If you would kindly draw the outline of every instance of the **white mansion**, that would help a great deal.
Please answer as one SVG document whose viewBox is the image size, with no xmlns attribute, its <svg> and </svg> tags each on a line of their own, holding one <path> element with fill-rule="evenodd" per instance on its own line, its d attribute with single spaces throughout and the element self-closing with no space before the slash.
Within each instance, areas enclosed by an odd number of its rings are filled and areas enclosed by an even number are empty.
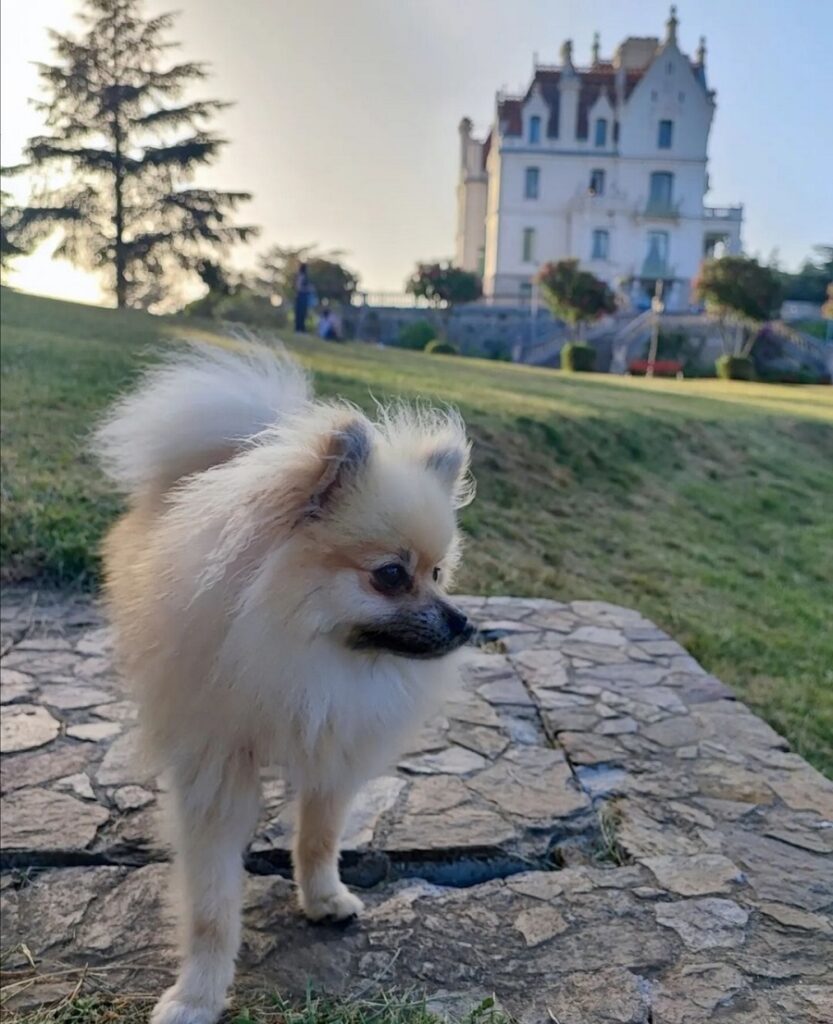
<svg viewBox="0 0 833 1024">
<path fill-rule="evenodd" d="M 460 124 L 461 153 L 455 264 L 482 274 L 485 295 L 521 300 L 531 294 L 533 278 L 540 263 L 571 257 L 641 306 L 661 278 L 668 309 L 682 309 L 689 304 L 690 284 L 704 256 L 719 250 L 739 252 L 742 207 L 714 208 L 703 205 L 708 188 L 707 145 L 716 94 L 707 87 L 703 39 L 693 60 L 678 49 L 676 11 L 672 6 L 665 39 L 628 37 L 609 60 L 601 59 L 596 35 L 590 67 L 574 67 L 571 42 L 563 43 L 560 66 L 535 65 L 533 81 L 524 96 L 497 95 L 495 121 L 483 142 L 472 137 L 472 123 L 466 118 Z"/>
</svg>

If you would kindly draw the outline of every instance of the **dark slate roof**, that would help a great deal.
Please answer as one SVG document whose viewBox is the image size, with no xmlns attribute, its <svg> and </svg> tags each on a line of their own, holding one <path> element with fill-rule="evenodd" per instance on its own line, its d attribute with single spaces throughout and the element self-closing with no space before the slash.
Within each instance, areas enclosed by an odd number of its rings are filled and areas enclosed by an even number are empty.
<svg viewBox="0 0 833 1024">
<path fill-rule="evenodd" d="M 551 138 L 559 137 L 559 95 L 558 84 L 562 73 L 561 69 L 539 67 L 524 97 L 502 97 L 498 104 L 498 118 L 506 135 L 517 136 L 522 135 L 522 107 L 536 85 L 549 109 L 546 135 Z M 606 91 L 613 104 L 615 95 L 616 68 L 609 62 L 601 62 L 589 68 L 577 70 L 580 83 L 576 134 L 578 138 L 587 138 L 589 131 L 589 112 L 601 94 Z M 647 70 L 647 68 L 625 70 L 624 95 L 627 100 Z M 696 65 L 693 70 L 698 74 Z"/>
</svg>

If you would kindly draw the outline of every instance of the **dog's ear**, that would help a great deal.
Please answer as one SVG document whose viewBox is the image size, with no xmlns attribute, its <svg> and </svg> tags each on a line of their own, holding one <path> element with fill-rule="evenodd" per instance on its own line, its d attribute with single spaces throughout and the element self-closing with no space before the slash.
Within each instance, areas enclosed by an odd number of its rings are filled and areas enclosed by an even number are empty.
<svg viewBox="0 0 833 1024">
<path fill-rule="evenodd" d="M 460 425 L 455 422 L 453 428 L 433 439 L 428 448 L 425 458 L 425 467 L 436 476 L 448 492 L 455 508 L 463 507 L 474 498 L 474 485 L 469 475 L 470 455 L 470 446 Z"/>
<path fill-rule="evenodd" d="M 450 446 L 448 447 L 440 447 L 430 451 L 426 458 L 426 467 L 437 475 L 441 481 L 449 490 L 453 489 L 468 467 L 468 452 L 464 446 Z"/>
<path fill-rule="evenodd" d="M 373 445 L 370 424 L 360 416 L 355 416 L 334 429 L 327 435 L 321 459 L 322 471 L 315 483 L 305 513 L 306 518 L 318 518 L 334 500 L 340 492 L 353 483 L 369 460 Z"/>
</svg>

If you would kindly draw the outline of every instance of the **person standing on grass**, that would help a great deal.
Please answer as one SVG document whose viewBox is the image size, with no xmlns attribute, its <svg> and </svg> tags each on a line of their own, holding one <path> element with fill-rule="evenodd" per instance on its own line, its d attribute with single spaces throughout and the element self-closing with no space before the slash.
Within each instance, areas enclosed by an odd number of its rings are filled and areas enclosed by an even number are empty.
<svg viewBox="0 0 833 1024">
<path fill-rule="evenodd" d="M 311 288 L 308 271 L 307 264 L 303 261 L 299 266 L 295 284 L 295 303 L 294 307 L 295 321 L 295 331 L 299 333 L 306 333 L 306 320 L 311 298 Z"/>
</svg>

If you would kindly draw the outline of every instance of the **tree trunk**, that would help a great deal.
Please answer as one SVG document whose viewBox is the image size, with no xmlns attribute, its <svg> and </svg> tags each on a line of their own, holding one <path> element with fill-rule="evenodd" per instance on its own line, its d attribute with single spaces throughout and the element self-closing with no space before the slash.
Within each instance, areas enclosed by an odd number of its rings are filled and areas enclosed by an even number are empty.
<svg viewBox="0 0 833 1024">
<path fill-rule="evenodd" d="M 114 148 L 115 158 L 114 162 L 115 180 L 114 186 L 115 200 L 114 226 L 115 232 L 115 285 L 117 305 L 119 309 L 125 308 L 127 304 L 127 292 L 126 265 L 124 245 L 124 214 L 122 140 L 120 123 L 117 114 L 114 120 Z"/>
</svg>

